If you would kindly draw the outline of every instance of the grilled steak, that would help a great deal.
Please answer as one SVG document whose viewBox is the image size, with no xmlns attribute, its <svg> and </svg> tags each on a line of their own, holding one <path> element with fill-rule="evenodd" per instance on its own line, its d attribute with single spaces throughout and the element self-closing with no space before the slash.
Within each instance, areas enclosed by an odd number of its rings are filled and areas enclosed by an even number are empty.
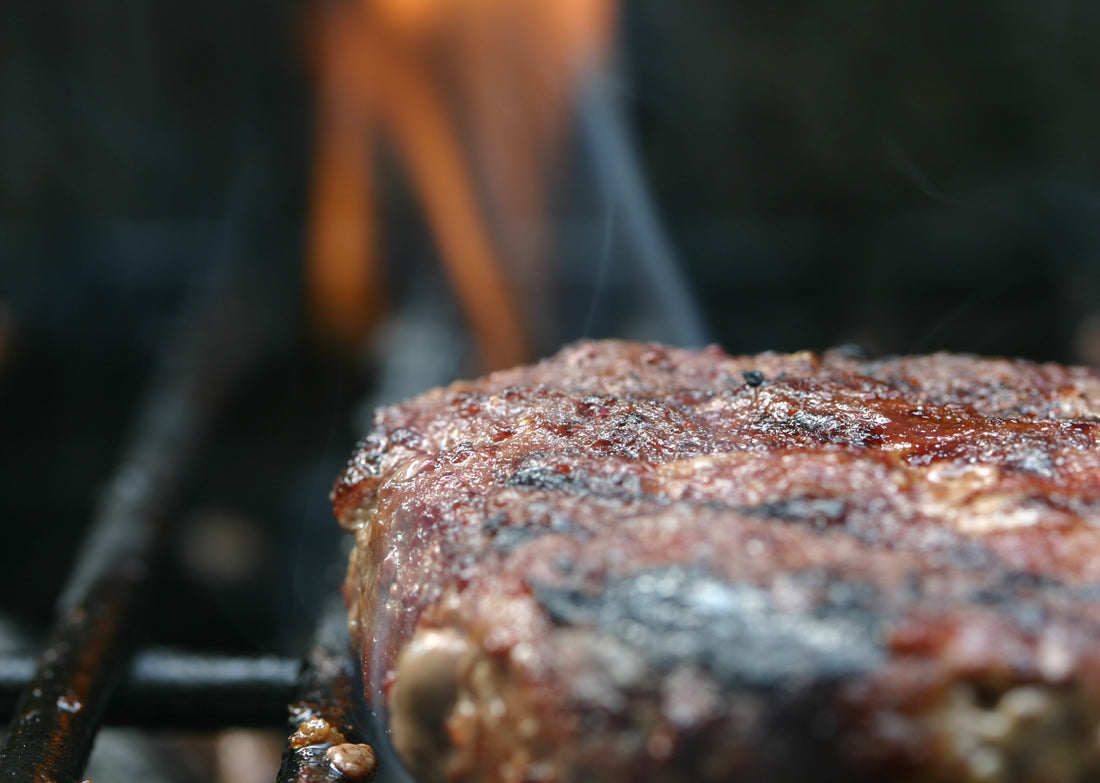
<svg viewBox="0 0 1100 783">
<path fill-rule="evenodd" d="M 357 536 L 346 587 L 353 635 L 361 647 L 368 697 L 388 722 L 395 746 L 419 781 L 981 781 L 989 783 L 1100 781 L 1100 376 L 1085 369 L 949 355 L 867 361 L 842 353 L 728 357 L 715 348 L 693 353 L 650 344 L 578 343 L 545 362 L 433 391 L 404 404 L 383 408 L 333 492 L 338 519 Z"/>
</svg>

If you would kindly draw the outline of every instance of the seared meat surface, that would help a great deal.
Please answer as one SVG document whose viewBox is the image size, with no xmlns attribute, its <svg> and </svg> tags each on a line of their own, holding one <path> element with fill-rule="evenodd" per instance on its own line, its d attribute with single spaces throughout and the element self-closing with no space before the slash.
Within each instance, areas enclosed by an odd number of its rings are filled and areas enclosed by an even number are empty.
<svg viewBox="0 0 1100 783">
<path fill-rule="evenodd" d="M 949 355 L 866 361 L 840 353 L 729 357 L 716 349 L 694 352 L 638 343 L 580 343 L 541 363 L 454 385 L 382 410 L 332 493 L 337 517 L 357 537 L 346 586 L 353 636 L 361 647 L 368 697 L 390 725 L 394 744 L 420 781 L 945 781 L 1057 783 L 1100 780 L 1100 376 L 1085 369 Z"/>
</svg>

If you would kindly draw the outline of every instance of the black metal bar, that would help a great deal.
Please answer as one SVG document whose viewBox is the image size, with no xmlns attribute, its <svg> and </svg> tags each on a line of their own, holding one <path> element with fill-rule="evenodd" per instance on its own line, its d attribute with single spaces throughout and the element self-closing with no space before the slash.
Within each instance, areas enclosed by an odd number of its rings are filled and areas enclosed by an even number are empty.
<svg viewBox="0 0 1100 783">
<path fill-rule="evenodd" d="M 286 708 L 292 697 L 301 666 L 300 660 L 270 656 L 256 658 L 194 654 L 168 650 L 146 650 L 136 654 L 116 693 L 105 711 L 104 724 L 150 728 L 203 729 L 223 726 L 282 727 L 286 720 Z M 0 715 L 11 715 L 22 690 L 34 674 L 35 661 L 28 656 L 0 656 Z"/>
<path fill-rule="evenodd" d="M 31 679 L 23 691 L 0 755 L 0 781 L 74 783 L 79 780 L 108 701 L 128 663 L 143 585 L 150 570 L 162 522 L 200 435 L 230 379 L 241 368 L 245 336 L 252 337 L 235 279 L 226 279 L 186 310 L 176 338 L 169 341 L 120 465 L 104 493 L 74 569 L 58 603 L 57 614 Z"/>
<path fill-rule="evenodd" d="M 301 668 L 300 660 L 268 656 L 253 658 L 221 657 L 160 652 L 149 652 L 135 657 L 128 679 L 107 709 L 106 721 L 113 725 L 207 728 L 234 726 L 278 727 L 284 724 L 287 707 Z"/>
<path fill-rule="evenodd" d="M 338 771 L 339 764 L 334 765 L 331 749 L 338 746 L 362 748 L 369 740 L 364 725 L 366 711 L 361 694 L 360 679 L 354 666 L 346 628 L 346 616 L 343 605 L 337 601 L 327 610 L 318 627 L 312 648 L 306 659 L 294 702 L 290 706 L 290 738 L 277 779 L 277 783 L 330 783 L 365 780 L 374 776 L 374 771 L 361 775 Z"/>
</svg>

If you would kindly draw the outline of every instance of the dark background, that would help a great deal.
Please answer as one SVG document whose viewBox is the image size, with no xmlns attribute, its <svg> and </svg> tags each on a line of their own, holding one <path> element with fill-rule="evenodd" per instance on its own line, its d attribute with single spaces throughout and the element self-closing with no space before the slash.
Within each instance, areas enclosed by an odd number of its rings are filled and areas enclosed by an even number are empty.
<svg viewBox="0 0 1100 783">
<path fill-rule="evenodd" d="M 300 290 L 312 106 L 303 3 L 196 0 L 189 4 L 69 1 L 8 7 L 0 33 L 0 592 L 15 639 L 33 637 L 45 622 L 99 488 L 117 459 L 131 412 L 177 308 L 212 269 L 241 258 L 256 277 L 257 298 L 274 305 L 249 376 L 205 447 L 180 505 L 150 633 L 153 642 L 245 651 L 298 651 L 313 611 L 343 571 L 325 495 L 361 427 L 360 403 L 377 397 L 378 362 L 325 350 L 309 337 Z M 732 351 L 817 349 L 855 341 L 875 354 L 949 349 L 1075 362 L 1100 362 L 1098 258 L 1100 251 L 1100 6 L 1094 3 L 963 0 L 951 4 L 713 0 L 679 3 L 638 0 L 625 8 L 616 89 L 669 235 L 716 340 Z M 419 283 L 395 280 L 395 310 L 409 309 L 418 290 L 441 291 L 440 272 L 408 190 L 392 165 L 384 179 L 387 258 L 410 264 Z M 564 262 L 560 289 L 602 308 L 584 333 L 661 337 L 634 317 L 631 260 L 618 258 L 607 275 L 584 277 Z M 591 255 L 600 233 L 598 215 L 562 240 L 558 252 L 567 257 Z"/>
</svg>

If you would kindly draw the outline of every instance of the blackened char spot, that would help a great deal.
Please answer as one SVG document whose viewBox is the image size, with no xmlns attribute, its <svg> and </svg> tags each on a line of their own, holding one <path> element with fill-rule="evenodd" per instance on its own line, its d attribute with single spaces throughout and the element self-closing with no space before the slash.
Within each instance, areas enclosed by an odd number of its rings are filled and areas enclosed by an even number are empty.
<svg viewBox="0 0 1100 783">
<path fill-rule="evenodd" d="M 871 431 L 859 422 L 843 419 L 830 415 L 814 413 L 807 411 L 799 411 L 793 416 L 781 423 L 786 426 L 812 435 L 824 442 L 856 446 L 865 445 L 871 435 Z"/>
<path fill-rule="evenodd" d="M 1049 575 L 1021 570 L 1012 570 L 1005 573 L 1004 581 L 1013 588 L 1021 590 L 1033 590 L 1059 588 L 1064 587 L 1063 583 Z"/>
<path fill-rule="evenodd" d="M 1046 575 L 1016 570 L 991 574 L 988 584 L 973 591 L 971 597 L 974 602 L 994 606 L 1011 618 L 1022 628 L 1038 633 L 1048 620 L 1045 597 L 1061 593 L 1075 601 L 1092 602 L 1100 598 L 1100 585 L 1076 585 L 1071 588 L 1056 579 Z"/>
<path fill-rule="evenodd" d="M 506 527 L 496 532 L 492 538 L 493 548 L 504 553 L 510 552 L 537 538 L 552 531 L 546 528 L 530 527 Z"/>
<path fill-rule="evenodd" d="M 610 581 L 595 595 L 576 588 L 531 584 L 536 597 L 556 624 L 594 627 L 602 633 L 637 647 L 657 670 L 664 672 L 683 664 L 698 666 L 729 686 L 762 689 L 828 682 L 869 670 L 884 657 L 875 630 L 877 622 L 872 614 L 826 604 L 811 612 L 794 612 L 777 607 L 765 590 L 746 584 L 730 584 L 692 567 L 669 566 Z"/>
<path fill-rule="evenodd" d="M 1046 618 L 1046 612 L 1041 602 L 1018 595 L 1012 589 L 1001 586 L 990 586 L 975 590 L 971 595 L 972 602 L 995 607 L 1005 616 L 1012 619 L 1019 627 L 1034 632 L 1039 632 L 1045 624 Z"/>
<path fill-rule="evenodd" d="M 546 490 L 575 491 L 583 490 L 568 473 L 563 473 L 545 466 L 534 465 L 524 467 L 505 480 L 505 485 L 511 487 L 527 487 Z"/>
<path fill-rule="evenodd" d="M 747 384 L 752 387 L 758 387 L 764 383 L 765 377 L 762 372 L 755 370 L 747 370 L 742 373 L 744 379 Z"/>
<path fill-rule="evenodd" d="M 623 499 L 639 497 L 643 494 L 640 477 L 625 471 L 611 471 L 593 473 L 582 469 L 573 470 L 538 464 L 530 464 L 522 467 L 504 481 L 505 486 L 563 492 L 594 497 Z"/>
<path fill-rule="evenodd" d="M 844 500 L 836 498 L 790 498 L 738 509 L 743 513 L 753 516 L 779 519 L 783 521 L 809 524 L 820 528 L 843 522 L 846 514 L 846 504 Z"/>
<path fill-rule="evenodd" d="M 549 524 L 531 524 L 521 520 L 510 519 L 506 514 L 501 513 L 493 516 L 486 522 L 484 529 L 490 540 L 494 549 L 507 553 L 535 539 L 548 534 L 564 535 L 573 538 L 588 537 L 590 532 L 560 516 L 551 517 Z"/>
</svg>

